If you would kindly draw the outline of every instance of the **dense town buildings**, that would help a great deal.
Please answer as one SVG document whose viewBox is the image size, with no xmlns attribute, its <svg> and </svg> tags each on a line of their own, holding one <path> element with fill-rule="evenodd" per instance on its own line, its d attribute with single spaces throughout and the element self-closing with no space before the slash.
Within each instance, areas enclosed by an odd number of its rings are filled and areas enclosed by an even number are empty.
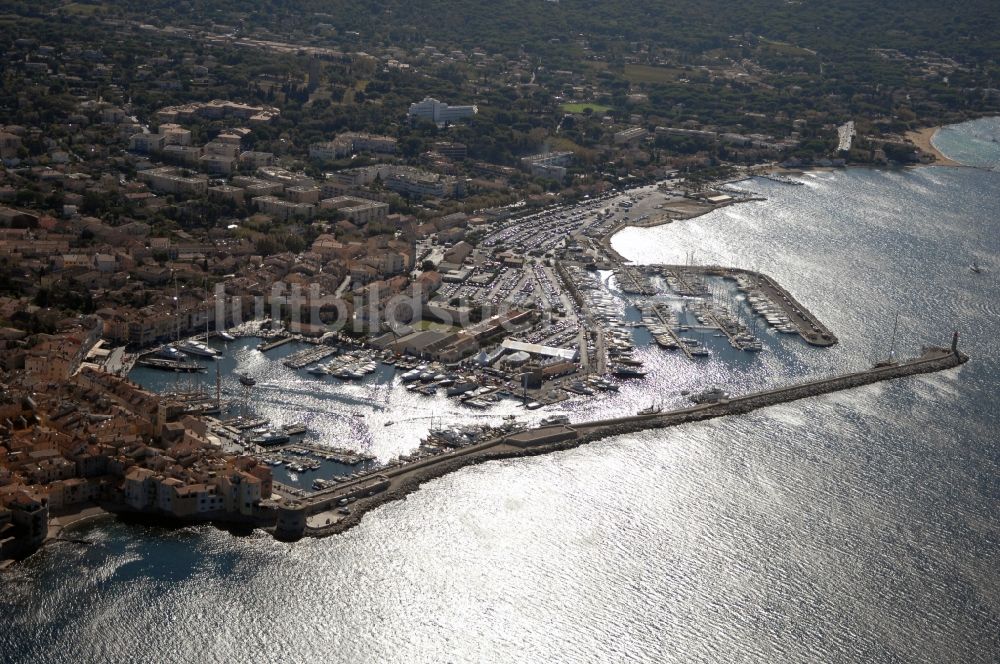
<svg viewBox="0 0 1000 664">
<path fill-rule="evenodd" d="M 134 22 L 110 15 L 59 17 L 49 18 L 66 29 L 53 35 L 7 36 L 0 153 L 0 558 L 44 538 L 46 515 L 93 502 L 181 517 L 251 518 L 272 493 L 268 470 L 248 457 L 225 453 L 198 417 L 118 376 L 124 356 L 210 328 L 223 327 L 292 301 L 295 290 L 342 295 L 345 318 L 379 347 L 450 363 L 470 358 L 484 339 L 510 352 L 506 364 L 536 365 L 538 375 L 557 376 L 580 359 L 556 344 L 513 338 L 503 347 L 493 337 L 500 303 L 515 306 L 505 325 L 529 325 L 541 304 L 564 314 L 573 308 L 557 270 L 562 260 L 597 266 L 596 238 L 547 210 L 568 201 L 593 200 L 616 188 L 671 178 L 680 204 L 708 208 L 734 199 L 705 185 L 710 179 L 760 166 L 928 161 L 902 134 L 918 122 L 913 107 L 937 114 L 947 105 L 907 86 L 842 95 L 823 75 L 827 108 L 808 104 L 771 108 L 768 95 L 786 69 L 800 87 L 817 71 L 794 60 L 771 71 L 746 56 L 759 46 L 757 38 L 734 35 L 727 55 L 682 60 L 637 40 L 611 52 L 580 38 L 545 55 L 427 42 L 332 49 L 301 33 L 296 44 L 268 33 L 238 45 L 203 25 L 162 28 L 170 21 Z M 956 96 L 974 113 L 997 107 L 997 90 L 975 83 L 969 66 L 947 57 L 879 49 L 874 56 L 909 73 L 898 81 L 956 77 L 935 94 Z M 440 321 L 468 319 L 470 301 L 481 305 L 483 318 L 462 329 L 387 332 L 377 324 L 395 296 L 411 296 L 406 324 L 423 315 Z M 100 48 L 96 39 L 121 40 L 123 55 Z M 837 128 L 849 126 L 851 139 L 841 148 Z M 477 102 L 456 107 L 428 95 Z M 697 94 L 717 101 L 696 108 Z M 517 217 L 536 214 L 521 229 Z M 674 98 L 692 88 L 692 100 Z"/>
</svg>

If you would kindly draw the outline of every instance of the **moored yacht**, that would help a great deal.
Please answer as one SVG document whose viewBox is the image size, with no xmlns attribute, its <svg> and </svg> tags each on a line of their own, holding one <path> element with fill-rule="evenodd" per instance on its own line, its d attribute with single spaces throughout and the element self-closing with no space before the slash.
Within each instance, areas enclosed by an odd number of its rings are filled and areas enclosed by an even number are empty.
<svg viewBox="0 0 1000 664">
<path fill-rule="evenodd" d="M 156 356 L 166 359 L 181 361 L 184 360 L 184 354 L 174 346 L 167 345 L 163 347 L 156 352 Z"/>
<path fill-rule="evenodd" d="M 289 441 L 289 437 L 284 431 L 270 431 L 260 436 L 252 439 L 253 443 L 263 446 L 278 445 L 290 442 Z"/>
<path fill-rule="evenodd" d="M 282 426 L 282 431 L 286 434 L 290 436 L 295 435 L 301 435 L 307 432 L 307 428 L 305 424 L 296 422 Z"/>
<path fill-rule="evenodd" d="M 646 373 L 631 367 L 623 366 L 615 366 L 612 371 L 612 375 L 618 378 L 641 378 L 645 377 Z"/>
<path fill-rule="evenodd" d="M 217 357 L 219 353 L 205 344 L 194 340 L 187 340 L 177 344 L 177 349 L 189 355 L 213 358 Z"/>
</svg>

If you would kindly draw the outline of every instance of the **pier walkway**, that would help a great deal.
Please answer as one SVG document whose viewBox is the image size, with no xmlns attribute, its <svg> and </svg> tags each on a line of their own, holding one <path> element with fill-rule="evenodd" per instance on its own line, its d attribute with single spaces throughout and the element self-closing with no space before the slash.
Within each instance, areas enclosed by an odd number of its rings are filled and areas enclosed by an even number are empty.
<svg viewBox="0 0 1000 664">
<path fill-rule="evenodd" d="M 267 343 L 260 344 L 257 349 L 262 352 L 267 352 L 286 344 L 297 340 L 296 336 L 286 336 Z"/>
<path fill-rule="evenodd" d="M 674 329 L 673 325 L 669 319 L 664 317 L 658 306 L 651 307 L 660 320 L 673 341 L 689 360 L 694 360 L 694 357 L 688 344 L 683 342 Z"/>
</svg>

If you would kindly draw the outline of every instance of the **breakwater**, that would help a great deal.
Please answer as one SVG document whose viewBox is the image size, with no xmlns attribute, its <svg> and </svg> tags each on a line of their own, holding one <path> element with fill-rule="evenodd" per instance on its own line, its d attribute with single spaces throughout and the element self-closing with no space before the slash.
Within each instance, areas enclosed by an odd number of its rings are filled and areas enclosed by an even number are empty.
<svg viewBox="0 0 1000 664">
<path fill-rule="evenodd" d="M 329 521 L 307 525 L 304 517 L 301 535 L 321 537 L 343 532 L 358 524 L 366 512 L 390 501 L 402 499 L 423 483 L 470 465 L 496 460 L 540 455 L 568 449 L 608 437 L 746 413 L 766 407 L 914 375 L 951 369 L 969 361 L 954 345 L 952 349 L 927 348 L 916 358 L 860 371 L 767 390 L 729 399 L 656 414 L 634 415 L 555 427 L 543 427 L 501 437 L 382 473 L 379 492 L 358 495 L 358 488 L 371 478 L 360 479 L 341 486 L 318 503 L 305 502 L 298 507 L 307 514 L 321 513 L 349 495 L 354 498 L 346 515 L 331 514 Z"/>
</svg>

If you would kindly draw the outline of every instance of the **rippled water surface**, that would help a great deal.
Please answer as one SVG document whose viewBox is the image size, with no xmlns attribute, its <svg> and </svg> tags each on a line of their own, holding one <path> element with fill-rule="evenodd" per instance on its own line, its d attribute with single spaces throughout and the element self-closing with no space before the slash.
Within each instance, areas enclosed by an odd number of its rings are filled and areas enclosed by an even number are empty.
<svg viewBox="0 0 1000 664">
<path fill-rule="evenodd" d="M 936 148 L 949 157 L 963 164 L 1000 171 L 1000 117 L 986 117 L 955 125 L 943 127 L 933 136 L 932 142 Z"/>
<path fill-rule="evenodd" d="M 956 370 L 881 384 L 690 426 L 609 439 L 560 454 L 474 466 L 430 483 L 404 500 L 368 513 L 359 527 L 339 537 L 284 545 L 264 536 L 237 537 L 209 527 L 163 530 L 105 521 L 79 530 L 92 546 L 56 545 L 0 576 L 0 659 L 7 661 L 216 661 L 240 658 L 296 662 L 595 662 L 599 661 L 994 662 L 1000 658 L 1000 401 L 997 397 L 1000 252 L 1000 174 L 968 169 L 926 168 L 913 171 L 854 170 L 806 175 L 803 188 L 762 181 L 746 184 L 769 200 L 727 208 L 697 219 L 653 229 L 624 231 L 613 241 L 618 251 L 640 262 L 680 262 L 693 249 L 698 261 L 756 267 L 776 277 L 840 337 L 841 345 L 825 351 L 769 335 L 760 358 L 727 373 L 716 359 L 693 374 L 673 357 L 646 349 L 666 377 L 599 402 L 593 412 L 620 412 L 652 399 L 675 400 L 679 388 L 716 380 L 738 389 L 867 366 L 887 351 L 893 318 L 901 316 L 897 347 L 907 354 L 927 343 L 946 343 L 955 327 L 973 361 Z M 382 456 L 406 447 L 409 435 L 383 426 L 370 443 Z M 392 393 L 377 382 L 356 387 L 357 407 L 371 393 Z M 328 407 L 329 431 L 338 432 L 340 405 Z M 973 258 L 987 268 L 980 276 L 967 270 Z M 261 401 L 280 403 L 274 389 Z"/>
</svg>

